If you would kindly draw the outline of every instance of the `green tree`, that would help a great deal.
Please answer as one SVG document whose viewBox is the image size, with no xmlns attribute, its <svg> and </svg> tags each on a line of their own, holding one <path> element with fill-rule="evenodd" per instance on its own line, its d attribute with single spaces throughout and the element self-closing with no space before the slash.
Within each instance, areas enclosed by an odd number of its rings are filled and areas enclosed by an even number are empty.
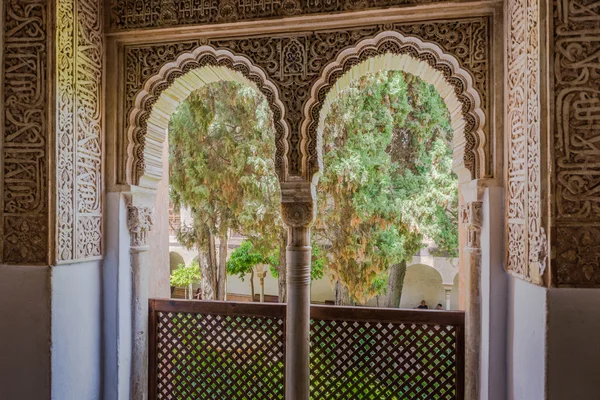
<svg viewBox="0 0 600 400">
<path fill-rule="evenodd" d="M 274 171 L 275 136 L 269 108 L 263 96 L 250 87 L 231 82 L 217 82 L 192 93 L 187 100 L 180 105 L 169 124 L 169 150 L 171 198 L 175 206 L 188 208 L 193 216 L 193 223 L 182 226 L 178 234 L 179 241 L 189 248 L 197 248 L 206 257 L 206 262 L 202 262 L 202 292 L 205 299 L 223 299 L 225 295 L 226 264 L 229 233 L 233 230 L 247 236 L 263 247 L 277 247 L 281 228 L 279 183 Z M 217 239 L 219 243 L 218 258 L 216 246 Z"/>
<path fill-rule="evenodd" d="M 200 282 L 201 277 L 200 268 L 198 261 L 194 260 L 187 266 L 184 264 L 179 264 L 175 270 L 171 274 L 170 278 L 170 282 L 171 286 L 177 287 L 181 287 L 185 288 L 186 292 L 186 297 L 192 299 L 192 285 L 196 283 Z"/>
<path fill-rule="evenodd" d="M 239 247 L 233 251 L 227 263 L 227 273 L 231 275 L 237 275 L 244 282 L 246 274 L 250 274 L 249 282 L 251 290 L 251 298 L 254 299 L 255 292 L 254 287 L 254 282 L 255 266 L 259 264 L 266 264 L 271 266 L 276 262 L 276 258 L 271 254 L 265 252 L 264 248 L 256 248 L 250 240 L 244 240 Z"/>
<path fill-rule="evenodd" d="M 385 72 L 365 76 L 356 82 L 336 100 L 327 116 L 323 137 L 325 169 L 318 188 L 318 218 L 315 231 L 320 243 L 327 244 L 327 265 L 336 284 L 336 303 L 363 302 L 387 289 L 381 281 L 382 274 L 393 273 L 392 279 L 388 279 L 387 292 L 393 292 L 399 302 L 406 263 L 419 250 L 424 235 L 430 236 L 438 245 L 446 250 L 452 249 L 452 239 L 456 231 L 456 222 L 443 225 L 440 221 L 451 222 L 455 208 L 456 179 L 450 171 L 452 133 L 446 108 L 433 87 L 412 76 L 396 71 Z"/>
</svg>

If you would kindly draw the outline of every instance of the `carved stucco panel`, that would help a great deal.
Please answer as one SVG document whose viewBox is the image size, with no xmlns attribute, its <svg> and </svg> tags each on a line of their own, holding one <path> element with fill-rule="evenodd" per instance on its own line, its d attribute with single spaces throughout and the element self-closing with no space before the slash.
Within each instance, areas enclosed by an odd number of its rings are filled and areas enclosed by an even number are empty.
<svg viewBox="0 0 600 400">
<path fill-rule="evenodd" d="M 487 113 L 489 105 L 489 21 L 486 17 L 439 22 L 386 24 L 353 29 L 300 33 L 274 37 L 270 36 L 241 39 L 200 39 L 174 44 L 161 44 L 125 47 L 125 95 L 126 117 L 123 121 L 123 132 L 129 132 L 132 121 L 142 128 L 133 140 L 143 146 L 147 116 L 131 115 L 136 99 L 144 85 L 165 65 L 203 45 L 207 45 L 250 59 L 275 83 L 285 107 L 285 120 L 290 130 L 287 145 L 286 164 L 290 175 L 309 177 L 317 166 L 316 132 L 312 130 L 313 137 L 303 143 L 301 139 L 301 126 L 304 118 L 303 108 L 311 96 L 311 88 L 320 77 L 324 69 L 343 49 L 355 45 L 364 39 L 374 37 L 379 33 L 389 30 L 418 37 L 425 43 L 432 42 L 456 58 L 461 67 L 470 73 L 474 87 L 479 94 L 482 109 Z M 468 140 L 465 162 L 473 168 L 473 176 L 484 177 L 491 175 L 491 157 L 482 157 L 481 173 L 474 171 L 477 167 L 475 150 L 479 141 L 472 132 Z M 451 75 L 453 71 L 449 68 L 442 71 L 457 91 L 457 95 L 464 101 L 463 111 L 468 122 L 467 130 L 474 131 L 478 121 L 467 113 L 473 108 L 468 97 L 464 95 L 465 83 Z M 133 152 L 138 169 L 144 170 L 143 152 L 137 150 Z M 156 98 L 149 97 L 143 101 L 146 114 L 150 112 Z M 423 54 L 423 60 L 432 65 L 436 64 L 434 54 Z M 488 140 L 480 151 L 489 156 L 492 141 Z M 421 53 L 417 48 L 405 50 L 419 57 Z M 156 97 L 165 89 L 161 86 L 151 95 Z M 381 51 L 395 51 L 382 44 Z M 371 53 L 367 51 L 359 57 L 368 58 Z M 182 75 L 179 73 L 168 79 L 175 79 Z M 485 126 L 486 135 L 489 135 L 489 126 Z M 339 76 L 334 74 L 331 79 L 335 80 Z M 348 63 L 345 68 L 349 68 L 354 64 Z M 132 176 L 140 176 L 137 170 Z"/>
<path fill-rule="evenodd" d="M 48 2 L 41 0 L 14 0 L 4 2 L 4 37 L 3 60 L 4 76 L 3 111 L 4 134 L 2 138 L 3 163 L 2 232 L 2 262 L 18 264 L 39 264 L 48 262 L 48 203 L 47 199 L 48 149 L 48 111 L 47 76 L 49 8 Z"/>
<path fill-rule="evenodd" d="M 600 74 L 600 3 L 596 1 L 557 0 L 554 5 L 554 68 L 555 102 L 554 139 L 555 167 L 554 186 L 555 204 L 554 215 L 556 228 L 553 232 L 555 283 L 560 286 L 600 286 L 600 261 L 598 244 L 600 240 L 600 149 Z"/>
<path fill-rule="evenodd" d="M 541 156 L 540 133 L 540 96 L 539 7 L 538 0 L 509 0 L 507 14 L 508 21 L 507 38 L 507 117 L 506 121 L 508 162 L 507 169 L 507 268 L 510 273 L 523 279 L 539 284 L 543 283 L 542 277 L 546 269 L 547 247 L 541 199 L 541 181 L 540 172 Z"/>
<path fill-rule="evenodd" d="M 57 35 L 57 42 L 61 50 L 57 54 L 57 214 L 57 258 L 59 262 L 100 256 L 102 252 L 101 242 L 102 234 L 101 200 L 102 196 L 102 128 L 101 124 L 102 84 L 102 38 L 100 1 L 96 0 L 60 0 L 58 4 L 57 17 L 58 24 Z"/>
<path fill-rule="evenodd" d="M 148 0 L 144 1 L 134 0 L 111 0 L 110 27 L 113 31 L 133 29 L 168 27 L 188 25 L 221 23 L 287 17 L 291 16 L 320 14 L 338 12 L 432 3 L 440 0 L 266 0 Z"/>
</svg>

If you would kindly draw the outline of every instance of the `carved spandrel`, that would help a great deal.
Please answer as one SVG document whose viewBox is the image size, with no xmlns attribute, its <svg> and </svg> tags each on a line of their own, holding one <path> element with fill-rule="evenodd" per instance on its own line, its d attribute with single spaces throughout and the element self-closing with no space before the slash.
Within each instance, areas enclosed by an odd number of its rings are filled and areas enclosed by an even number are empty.
<svg viewBox="0 0 600 400">
<path fill-rule="evenodd" d="M 312 129 L 309 139 L 303 142 L 300 136 L 304 107 L 311 95 L 311 87 L 321 75 L 325 66 L 335 59 L 341 50 L 355 45 L 363 39 L 371 38 L 387 29 L 418 37 L 422 40 L 436 43 L 442 50 L 452 54 L 463 68 L 471 73 L 475 88 L 479 91 L 485 113 L 488 107 L 489 53 L 489 22 L 487 17 L 440 22 L 408 23 L 369 26 L 355 29 L 292 34 L 279 37 L 257 37 L 242 39 L 193 40 L 188 42 L 125 47 L 126 68 L 125 75 L 126 115 L 131 115 L 136 99 L 144 84 L 166 64 L 204 44 L 227 50 L 252 60 L 276 85 L 285 107 L 285 116 L 290 132 L 287 145 L 278 145 L 277 164 L 283 166 L 284 149 L 288 149 L 286 164 L 290 175 L 298 175 L 302 172 L 304 157 L 308 157 L 308 170 L 317 168 L 316 130 Z M 178 71 L 163 85 L 158 85 L 143 101 L 145 114 L 123 119 L 124 131 L 130 131 L 129 121 L 136 121 L 133 152 L 134 176 L 140 176 L 144 169 L 143 151 L 146 120 L 161 91 L 185 71 Z M 465 161 L 474 171 L 477 167 L 478 157 L 475 153 L 479 140 L 473 131 L 477 125 L 477 116 L 467 115 L 466 153 Z M 463 108 L 466 114 L 473 107 L 467 95 L 461 95 L 461 100 L 465 102 Z M 465 84 L 451 77 L 459 92 L 465 89 Z M 483 170 L 490 171 L 491 159 L 487 156 Z M 451 68 L 444 68 L 444 76 L 451 74 Z M 486 154 L 489 154 L 490 141 L 486 141 Z M 431 64 L 431 54 L 422 56 Z M 271 104 L 271 108 L 275 113 L 278 108 Z M 308 146 L 301 150 L 300 145 Z M 386 51 L 383 45 L 381 51 Z M 484 129 L 489 130 L 489 124 Z"/>
</svg>

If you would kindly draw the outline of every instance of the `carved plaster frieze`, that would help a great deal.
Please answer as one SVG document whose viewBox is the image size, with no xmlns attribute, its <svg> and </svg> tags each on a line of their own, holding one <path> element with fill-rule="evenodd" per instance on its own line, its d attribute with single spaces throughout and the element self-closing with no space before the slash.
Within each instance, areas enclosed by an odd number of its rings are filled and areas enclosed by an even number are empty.
<svg viewBox="0 0 600 400">
<path fill-rule="evenodd" d="M 309 15 L 339 12 L 433 3 L 440 0 L 343 0 L 326 1 L 322 0 L 261 0 L 257 1 L 245 0 L 238 1 L 226 0 L 112 0 L 110 11 L 110 28 L 114 31 L 145 28 L 159 28 L 190 25 L 222 23 L 277 18 L 301 15 Z"/>
<path fill-rule="evenodd" d="M 144 247 L 148 245 L 148 235 L 153 223 L 153 213 L 152 208 L 128 205 L 128 210 L 127 223 L 131 238 L 130 243 L 131 247 Z"/>
<path fill-rule="evenodd" d="M 597 111 L 600 103 L 600 3 L 592 1 L 557 0 L 554 4 L 554 87 L 555 91 L 554 138 L 554 202 L 555 234 L 552 239 L 554 248 L 553 271 L 554 283 L 560 286 L 600 286 L 600 275 L 598 271 L 598 247 L 600 220 L 600 147 L 600 115 Z"/>
<path fill-rule="evenodd" d="M 102 19 L 99 0 L 59 0 L 57 4 L 57 43 L 61 51 L 57 52 L 57 124 L 56 128 L 57 142 L 57 169 L 56 173 L 57 189 L 57 242 L 56 255 L 59 262 L 100 256 L 102 252 L 101 239 L 102 215 L 102 128 L 101 124 L 103 47 L 101 23 Z"/>
<path fill-rule="evenodd" d="M 508 157 L 507 208 L 507 269 L 511 274 L 534 283 L 541 284 L 546 267 L 547 243 L 543 210 L 540 168 L 541 168 L 540 119 L 540 49 L 539 4 L 538 0 L 510 0 L 508 4 L 507 57 L 507 121 L 506 125 L 508 141 L 507 146 Z"/>
<path fill-rule="evenodd" d="M 330 88 L 340 76 L 357 62 L 379 54 L 394 52 L 408 54 L 438 70 L 453 87 L 462 104 L 462 113 L 466 122 L 464 128 L 466 140 L 464 162 L 471 169 L 473 177 L 491 177 L 491 160 L 489 156 L 493 140 L 483 140 L 477 135 L 489 136 L 489 126 L 485 125 L 480 115 L 487 114 L 489 105 L 489 58 L 490 42 L 488 17 L 437 22 L 407 23 L 376 25 L 360 28 L 298 33 L 284 36 L 268 36 L 239 39 L 202 39 L 184 42 L 125 47 L 125 103 L 126 111 L 122 126 L 125 132 L 135 132 L 131 137 L 134 148 L 129 155 L 128 165 L 133 164 L 134 170 L 122 176 L 130 176 L 134 185 L 146 169 L 144 149 L 147 131 L 146 124 L 153 106 L 161 94 L 175 80 L 187 71 L 179 66 L 173 68 L 174 73 L 165 79 L 162 70 L 203 46 L 214 47 L 214 53 L 227 52 L 251 61 L 274 85 L 278 93 L 264 92 L 275 114 L 283 115 L 289 134 L 284 143 L 277 143 L 278 164 L 287 169 L 279 176 L 300 176 L 307 180 L 318 170 L 317 132 L 315 127 L 303 131 L 302 126 L 307 117 L 314 119 L 321 109 L 326 88 L 315 94 L 313 89 L 316 82 L 322 78 L 325 70 L 343 51 L 358 45 L 363 40 L 372 39 L 383 32 L 390 31 L 397 40 L 382 38 L 379 42 L 352 55 L 340 70 L 326 76 L 326 86 Z M 235 64 L 232 59 L 206 56 L 202 63 L 191 63 L 189 69 L 216 62 L 228 66 Z M 448 54 L 456 64 L 445 62 L 440 55 L 429 48 L 430 44 Z M 398 34 L 418 38 L 409 43 L 398 40 Z M 306 105 L 312 97 L 316 99 L 309 114 L 305 114 Z M 239 68 L 240 72 L 250 79 L 256 81 L 246 68 Z M 467 72 L 468 78 L 461 77 L 457 72 L 458 67 Z M 284 107 L 283 113 L 275 103 L 276 99 L 280 99 Z M 474 105 L 473 92 L 479 100 Z M 477 108 L 482 111 L 479 115 L 473 111 Z M 421 48 L 414 43 L 422 43 Z"/>
<path fill-rule="evenodd" d="M 48 264 L 48 152 L 49 135 L 48 118 L 48 75 L 50 4 L 44 0 L 12 0 L 3 3 L 3 47 L 2 58 L 4 74 L 3 78 L 2 109 L 4 116 L 2 144 L 2 180 L 1 185 L 3 189 L 2 208 L 2 252 L 0 262 L 16 264 Z"/>
</svg>

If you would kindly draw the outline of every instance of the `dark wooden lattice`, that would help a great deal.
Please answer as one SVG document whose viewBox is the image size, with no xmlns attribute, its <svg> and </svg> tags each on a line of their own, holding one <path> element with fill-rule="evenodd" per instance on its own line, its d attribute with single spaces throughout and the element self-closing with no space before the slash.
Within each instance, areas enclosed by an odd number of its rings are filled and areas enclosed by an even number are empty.
<svg viewBox="0 0 600 400">
<path fill-rule="evenodd" d="M 285 327 L 284 323 L 285 309 L 284 305 L 275 305 L 211 302 L 187 301 L 167 301 L 151 300 L 150 388 L 151 398 L 162 399 L 244 399 L 252 400 L 284 398 Z"/>
<path fill-rule="evenodd" d="M 313 306 L 311 310 L 311 349 L 310 370 L 312 399 L 361 399 L 370 400 L 393 399 L 419 399 L 423 400 L 446 399 L 463 399 L 463 336 L 464 314 L 445 312 Z"/>
<path fill-rule="evenodd" d="M 318 400 L 338 399 L 343 400 L 399 400 L 410 399 L 429 400 L 464 399 L 464 312 L 398 310 L 360 307 L 311 306 L 311 399 Z M 150 399 L 253 399 L 284 399 L 285 324 L 285 304 L 271 304 L 167 300 L 150 300 L 150 366 L 149 371 Z"/>
</svg>

